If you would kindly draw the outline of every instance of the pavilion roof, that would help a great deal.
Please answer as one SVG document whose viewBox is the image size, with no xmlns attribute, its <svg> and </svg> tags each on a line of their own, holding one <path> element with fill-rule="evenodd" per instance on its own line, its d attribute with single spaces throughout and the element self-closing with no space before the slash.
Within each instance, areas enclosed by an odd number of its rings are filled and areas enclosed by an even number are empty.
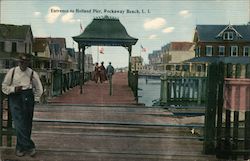
<svg viewBox="0 0 250 161">
<path fill-rule="evenodd" d="M 125 28 L 118 19 L 106 16 L 102 18 L 94 18 L 93 20 L 85 29 L 80 35 L 76 36 L 73 37 L 74 41 L 78 42 L 81 45 L 91 46 L 91 45 L 112 46 L 128 46 L 135 45 L 138 39 L 130 36 L 127 32 Z"/>
</svg>

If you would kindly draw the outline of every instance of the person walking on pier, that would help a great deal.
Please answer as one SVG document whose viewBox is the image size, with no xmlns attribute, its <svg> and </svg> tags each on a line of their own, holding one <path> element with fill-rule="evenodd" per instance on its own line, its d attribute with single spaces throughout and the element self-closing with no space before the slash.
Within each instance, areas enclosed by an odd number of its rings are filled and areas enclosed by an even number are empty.
<svg viewBox="0 0 250 161">
<path fill-rule="evenodd" d="M 109 81 L 109 87 L 110 85 L 109 90 L 109 95 L 111 96 L 113 92 L 111 91 L 113 91 L 112 86 L 112 77 L 114 73 L 114 69 L 112 65 L 111 66 L 111 62 L 109 62 L 109 64 L 106 69 L 107 77 Z"/>
<path fill-rule="evenodd" d="M 93 82 L 94 80 L 97 84 L 100 77 L 100 71 L 99 64 L 97 61 L 95 64 L 94 70 L 93 74 L 94 72 L 93 77 Z"/>
<path fill-rule="evenodd" d="M 100 69 L 100 81 L 101 83 L 107 80 L 106 70 L 104 66 L 104 62 L 101 62 L 101 66 L 99 67 Z"/>
<path fill-rule="evenodd" d="M 30 155 L 32 158 L 36 154 L 35 145 L 31 138 L 32 125 L 34 108 L 35 101 L 39 101 L 40 98 L 43 92 L 43 88 L 39 77 L 37 73 L 30 68 L 28 66 L 30 62 L 30 55 L 26 54 L 20 54 L 19 59 L 18 66 L 10 69 L 7 73 L 2 84 L 2 92 L 8 95 L 9 107 L 11 112 L 15 127 L 17 140 L 16 145 L 16 155 L 20 157 L 26 154 Z"/>
<path fill-rule="evenodd" d="M 114 68 L 111 64 L 111 62 L 109 62 L 109 64 L 106 69 L 108 79 L 111 79 L 113 74 L 114 74 Z"/>
</svg>

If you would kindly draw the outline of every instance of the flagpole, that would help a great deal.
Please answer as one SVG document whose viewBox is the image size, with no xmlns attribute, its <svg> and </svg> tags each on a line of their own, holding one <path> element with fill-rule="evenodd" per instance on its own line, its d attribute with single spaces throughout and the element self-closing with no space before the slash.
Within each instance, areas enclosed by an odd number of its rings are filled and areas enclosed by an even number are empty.
<svg viewBox="0 0 250 161">
<path fill-rule="evenodd" d="M 80 35 L 83 31 L 83 29 L 81 21 L 80 22 Z"/>
<path fill-rule="evenodd" d="M 79 34 L 81 34 L 81 20 L 80 23 L 80 29 Z"/>
<path fill-rule="evenodd" d="M 99 46 L 97 46 L 97 61 L 99 64 Z"/>
<path fill-rule="evenodd" d="M 140 59 L 141 57 L 141 52 L 142 48 L 141 50 L 142 45 L 140 45 Z"/>
</svg>

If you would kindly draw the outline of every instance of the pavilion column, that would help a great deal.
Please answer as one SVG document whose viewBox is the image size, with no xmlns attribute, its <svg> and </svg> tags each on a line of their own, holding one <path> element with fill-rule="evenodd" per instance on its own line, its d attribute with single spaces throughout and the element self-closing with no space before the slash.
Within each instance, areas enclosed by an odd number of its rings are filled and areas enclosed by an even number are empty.
<svg viewBox="0 0 250 161">
<path fill-rule="evenodd" d="M 131 69 L 131 56 L 132 50 L 132 46 L 130 46 L 128 47 L 129 57 L 129 64 L 128 68 L 130 69 L 128 69 L 130 73 Z"/>
<path fill-rule="evenodd" d="M 82 49 L 82 65 L 83 77 L 82 75 L 83 85 L 84 83 L 85 77 L 84 72 L 85 74 L 85 52 L 86 46 L 83 46 Z"/>
<path fill-rule="evenodd" d="M 131 86 L 131 58 L 132 46 L 129 46 L 127 49 L 129 53 L 128 62 L 128 84 L 130 88 Z"/>
<path fill-rule="evenodd" d="M 83 88 L 84 80 L 85 77 L 84 76 L 85 68 L 84 70 L 85 60 L 85 48 L 87 47 L 83 46 L 80 46 L 79 49 L 79 59 L 78 64 L 79 62 L 80 76 L 80 94 L 84 93 L 83 92 Z M 82 54 L 81 52 L 82 49 Z"/>
<path fill-rule="evenodd" d="M 82 65 L 81 67 L 82 61 L 81 47 L 78 43 L 79 58 L 78 56 L 78 66 L 80 74 L 79 76 L 80 90 L 80 94 L 82 94 L 82 87 L 83 83 L 82 78 L 83 77 L 82 74 L 83 76 L 82 69 Z"/>
</svg>

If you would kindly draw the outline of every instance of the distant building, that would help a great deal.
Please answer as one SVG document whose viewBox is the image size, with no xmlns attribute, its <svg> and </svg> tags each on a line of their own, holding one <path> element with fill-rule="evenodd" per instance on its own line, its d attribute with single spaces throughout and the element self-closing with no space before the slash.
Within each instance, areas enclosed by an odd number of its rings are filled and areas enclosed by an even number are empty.
<svg viewBox="0 0 250 161">
<path fill-rule="evenodd" d="M 131 57 L 131 70 L 134 71 L 139 71 L 143 69 L 143 58 L 140 56 L 135 56 Z"/>
<path fill-rule="evenodd" d="M 230 25 L 197 25 L 194 36 L 195 50 L 195 57 L 194 61 L 203 61 L 203 62 L 207 61 L 209 62 L 218 60 L 223 61 L 223 60 L 231 62 L 229 61 L 240 63 L 242 62 L 242 60 L 250 61 L 250 24 L 242 25 L 234 25 L 228 24 Z M 243 59 L 238 57 L 246 57 Z"/>
<path fill-rule="evenodd" d="M 68 60 L 67 60 L 69 63 L 69 67 L 68 68 L 75 71 L 76 70 L 78 70 L 78 65 L 77 56 L 75 51 L 74 48 L 66 48 L 67 50 Z"/>
<path fill-rule="evenodd" d="M 33 67 L 39 69 L 44 69 L 46 70 L 51 69 L 52 64 L 51 66 L 50 55 L 51 55 L 50 51 L 50 47 L 48 42 L 47 39 L 43 38 L 34 38 L 33 45 L 33 54 L 35 59 L 36 57 Z"/>
<path fill-rule="evenodd" d="M 163 55 L 161 51 L 162 50 L 154 50 L 153 53 L 149 54 L 148 57 L 149 61 L 149 65 L 151 65 L 153 70 L 160 70 L 161 67 L 160 66 L 163 62 Z"/>
<path fill-rule="evenodd" d="M 84 71 L 88 73 L 88 72 L 92 72 L 94 69 L 93 59 L 92 54 L 85 54 L 84 63 Z M 79 52 L 76 52 L 76 58 L 78 62 L 79 59 Z M 77 68 L 80 70 L 81 69 L 81 65 L 83 64 L 78 64 Z"/>
<path fill-rule="evenodd" d="M 66 42 L 65 38 L 60 38 L 48 37 L 47 40 L 48 41 L 50 45 L 50 49 L 52 62 L 52 68 L 56 68 L 67 69 L 67 52 L 68 52 L 66 48 Z"/>
<path fill-rule="evenodd" d="M 85 72 L 92 72 L 94 68 L 93 59 L 92 54 L 85 54 Z"/>
<path fill-rule="evenodd" d="M 178 69 L 180 64 L 181 64 L 185 61 L 195 57 L 195 53 L 194 48 L 195 46 L 193 42 L 172 42 L 166 45 L 166 52 L 164 56 L 165 60 L 163 65 L 164 70 L 176 70 L 177 67 L 177 71 Z M 175 69 L 173 69 L 174 67 Z"/>
<path fill-rule="evenodd" d="M 20 53 L 24 53 L 31 54 L 32 52 L 33 34 L 30 25 L 22 25 L 0 24 L 0 67 L 1 71 L 3 71 L 12 67 L 16 65 L 16 59 Z"/>
<path fill-rule="evenodd" d="M 78 69 L 76 64 L 77 64 L 76 56 L 74 49 L 66 48 L 66 43 L 65 38 L 42 37 L 41 37 L 36 37 L 35 39 L 34 37 L 33 54 L 36 59 L 36 63 L 35 61 L 34 67 L 44 69 L 42 68 L 51 69 L 62 69 L 65 71 L 67 71 L 71 69 Z"/>
<path fill-rule="evenodd" d="M 185 61 L 192 64 L 192 69 L 190 69 L 194 71 L 198 71 L 207 72 L 207 65 L 212 62 L 219 62 L 239 64 L 245 64 L 250 62 L 250 24 L 242 25 L 233 25 L 229 24 L 227 25 L 197 25 L 195 31 L 193 42 L 195 43 L 195 58 Z"/>
<path fill-rule="evenodd" d="M 167 53 L 168 57 L 168 63 L 182 63 L 184 61 L 192 58 L 195 57 L 195 53 L 194 48 L 195 46 L 193 42 L 171 42 L 169 47 L 170 47 Z"/>
<path fill-rule="evenodd" d="M 156 50 L 148 56 L 149 60 L 150 70 L 152 70 L 162 72 L 169 70 L 173 68 L 178 68 L 179 64 L 183 63 L 186 60 L 188 60 L 194 57 L 195 57 L 194 44 L 193 42 L 171 42 L 161 47 L 161 50 Z"/>
</svg>

